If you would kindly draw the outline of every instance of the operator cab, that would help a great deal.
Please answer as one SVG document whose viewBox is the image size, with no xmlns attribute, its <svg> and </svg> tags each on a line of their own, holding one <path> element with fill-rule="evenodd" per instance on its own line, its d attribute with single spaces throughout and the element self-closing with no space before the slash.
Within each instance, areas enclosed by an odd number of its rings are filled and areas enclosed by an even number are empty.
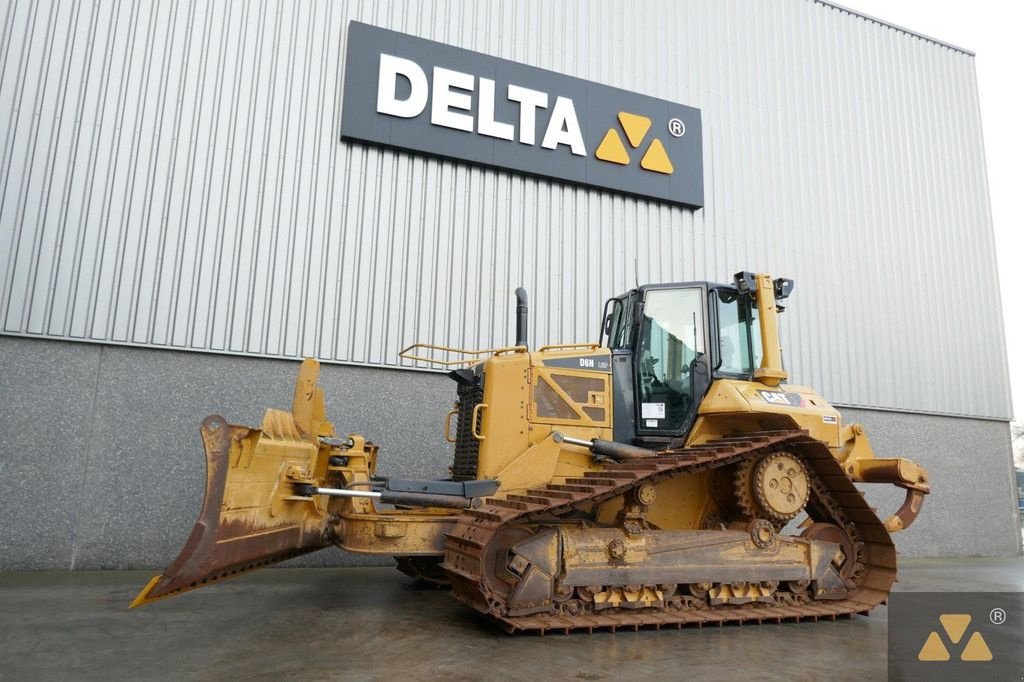
<svg viewBox="0 0 1024 682">
<path fill-rule="evenodd" d="M 719 377 L 752 381 L 762 359 L 762 345 L 757 303 L 750 273 L 738 273 L 735 285 L 698 282 L 644 285 L 606 301 L 601 343 L 612 351 L 614 394 L 614 439 L 627 443 L 662 443 L 688 434 L 696 418 L 699 406 L 713 381 Z M 787 296 L 793 284 L 787 279 Z"/>
</svg>

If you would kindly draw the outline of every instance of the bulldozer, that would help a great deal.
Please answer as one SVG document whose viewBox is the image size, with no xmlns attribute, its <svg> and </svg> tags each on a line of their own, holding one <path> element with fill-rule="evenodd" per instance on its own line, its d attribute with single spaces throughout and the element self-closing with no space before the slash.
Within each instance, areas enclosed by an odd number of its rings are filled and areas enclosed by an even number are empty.
<svg viewBox="0 0 1024 682">
<path fill-rule="evenodd" d="M 381 475 L 379 446 L 360 434 L 340 435 L 327 417 L 315 359 L 301 362 L 291 412 L 268 408 L 259 428 L 234 425 L 214 414 L 200 425 L 208 470 L 201 514 L 177 559 L 143 588 L 131 605 L 138 606 L 335 544 L 347 552 L 394 557 L 400 570 L 423 583 L 450 588 L 452 596 L 514 633 L 833 619 L 867 613 L 885 601 L 898 573 L 892 533 L 910 527 L 930 490 L 926 470 L 905 458 L 877 458 L 861 425 L 843 423 L 839 412 L 811 388 L 788 383 L 779 338 L 779 317 L 795 283 L 766 274 L 739 272 L 730 284 L 695 282 L 643 285 L 605 302 L 598 342 L 527 347 L 528 295 L 518 288 L 513 346 L 470 351 L 419 343 L 400 352 L 405 359 L 438 363 L 455 383 L 457 400 L 443 420 L 444 436 L 454 451 L 448 479 L 406 480 Z M 883 521 L 866 501 L 857 483 L 892 484 L 907 491 L 901 507 Z"/>
</svg>

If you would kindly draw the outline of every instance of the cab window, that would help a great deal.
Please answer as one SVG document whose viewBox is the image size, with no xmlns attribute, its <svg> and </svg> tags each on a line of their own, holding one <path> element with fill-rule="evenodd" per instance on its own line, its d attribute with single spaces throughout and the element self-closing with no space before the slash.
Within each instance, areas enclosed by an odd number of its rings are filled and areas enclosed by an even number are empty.
<svg viewBox="0 0 1024 682">
<path fill-rule="evenodd" d="M 734 289 L 719 289 L 714 294 L 717 304 L 719 335 L 719 352 L 720 360 L 718 372 L 726 374 L 749 376 L 760 365 L 762 353 L 761 339 L 756 306 L 749 297 L 739 295 Z"/>
<path fill-rule="evenodd" d="M 640 429 L 672 430 L 682 426 L 694 402 L 693 369 L 696 362 L 704 353 L 704 334 L 703 295 L 701 289 L 684 289 L 648 290 L 645 297 L 638 349 L 637 366 L 640 400 Z"/>
<path fill-rule="evenodd" d="M 614 300 L 611 312 L 611 322 L 608 334 L 608 348 L 624 348 L 631 347 L 631 334 L 633 330 L 634 310 L 637 299 L 636 291 Z"/>
</svg>

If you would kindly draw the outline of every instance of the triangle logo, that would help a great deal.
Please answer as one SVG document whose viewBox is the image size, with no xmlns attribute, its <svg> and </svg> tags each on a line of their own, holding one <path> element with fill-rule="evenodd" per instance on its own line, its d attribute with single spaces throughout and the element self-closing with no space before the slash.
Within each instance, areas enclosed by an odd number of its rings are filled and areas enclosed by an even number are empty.
<svg viewBox="0 0 1024 682">
<path fill-rule="evenodd" d="M 974 631 L 959 655 L 960 661 L 975 662 L 993 661 L 993 655 L 980 631 Z M 972 618 L 970 614 L 943 614 L 938 617 L 943 630 L 952 644 L 959 644 L 971 622 Z M 918 661 L 950 661 L 950 654 L 941 637 L 937 631 L 931 631 L 918 654 Z"/>
<path fill-rule="evenodd" d="M 609 129 L 595 152 L 595 156 L 599 159 L 613 163 L 624 165 L 630 164 L 630 158 L 621 139 L 618 134 L 614 129 Z"/>
<path fill-rule="evenodd" d="M 639 147 L 651 125 L 651 119 L 647 117 L 624 112 L 619 112 L 618 118 L 630 144 L 634 149 Z"/>
<path fill-rule="evenodd" d="M 932 631 L 922 647 L 918 655 L 918 661 L 946 661 L 950 660 L 950 655 L 937 632 Z"/>
<path fill-rule="evenodd" d="M 630 154 L 617 127 L 612 126 L 605 134 L 595 152 L 595 157 L 600 160 L 626 166 L 631 164 Z M 618 121 L 631 149 L 640 148 L 652 126 L 652 120 L 648 117 L 627 112 L 618 112 Z M 639 165 L 645 170 L 670 175 L 675 171 L 663 142 L 656 137 L 648 146 Z"/>
<path fill-rule="evenodd" d="M 993 657 L 992 653 L 980 632 L 975 631 L 971 636 L 960 657 L 960 661 L 991 661 Z"/>
<path fill-rule="evenodd" d="M 674 170 L 673 166 L 661 141 L 658 138 L 654 139 L 641 161 L 641 167 L 655 172 L 666 174 L 672 174 Z"/>
<path fill-rule="evenodd" d="M 943 614 L 938 618 L 953 645 L 959 643 L 971 621 L 971 616 L 968 614 Z"/>
</svg>

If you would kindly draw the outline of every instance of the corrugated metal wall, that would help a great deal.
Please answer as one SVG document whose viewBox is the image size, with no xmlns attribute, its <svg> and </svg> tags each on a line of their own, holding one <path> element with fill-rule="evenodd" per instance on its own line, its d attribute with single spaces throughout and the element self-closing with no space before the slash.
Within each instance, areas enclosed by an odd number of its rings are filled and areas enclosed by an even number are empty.
<svg viewBox="0 0 1024 682">
<path fill-rule="evenodd" d="M 511 289 L 522 283 L 531 291 L 533 342 L 594 339 L 603 299 L 639 282 L 728 278 L 738 269 L 765 269 L 798 280 L 785 322 L 791 376 L 843 404 L 996 417 L 1009 416 L 1009 392 L 973 57 L 823 4 L 802 0 L 425 2 L 164 2 L 3 1 L 0 70 L 0 327 L 5 333 L 274 356 L 314 355 L 339 362 L 396 365 L 399 348 L 418 339 L 482 348 L 511 341 Z M 338 141 L 345 34 L 350 18 L 702 108 L 705 134 L 706 208 L 696 211 Z"/>
</svg>

